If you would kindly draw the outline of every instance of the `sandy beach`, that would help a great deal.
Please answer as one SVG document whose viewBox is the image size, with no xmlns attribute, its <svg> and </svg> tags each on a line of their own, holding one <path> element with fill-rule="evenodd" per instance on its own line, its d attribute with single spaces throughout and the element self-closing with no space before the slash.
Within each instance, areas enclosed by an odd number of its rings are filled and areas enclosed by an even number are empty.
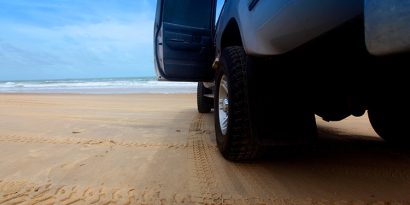
<svg viewBox="0 0 410 205">
<path fill-rule="evenodd" d="M 268 151 L 266 157 L 251 163 L 232 163 L 225 160 L 218 153 L 214 137 L 213 114 L 197 114 L 195 94 L 135 94 L 113 95 L 39 94 L 0 94 L 0 204 L 371 204 L 410 203 L 410 151 L 392 147 L 383 142 L 373 131 L 366 116 L 359 118 L 352 117 L 338 123 L 327 123 L 318 119 L 319 139 L 315 144 L 286 152 Z"/>
</svg>

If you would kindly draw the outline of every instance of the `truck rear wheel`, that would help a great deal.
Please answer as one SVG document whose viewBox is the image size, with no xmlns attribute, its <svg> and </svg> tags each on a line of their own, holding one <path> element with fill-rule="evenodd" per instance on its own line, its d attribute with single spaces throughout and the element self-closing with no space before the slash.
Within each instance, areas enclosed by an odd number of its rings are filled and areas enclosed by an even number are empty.
<svg viewBox="0 0 410 205">
<path fill-rule="evenodd" d="M 386 100 L 392 101 L 392 103 L 386 102 L 382 100 L 372 102 L 369 107 L 368 112 L 369 119 L 372 126 L 378 135 L 385 140 L 390 143 L 396 144 L 405 143 L 409 143 L 410 139 L 409 132 L 407 126 L 409 125 L 407 105 L 405 100 L 401 101 L 402 100 L 395 101 L 394 98 L 386 98 Z M 397 103 L 395 105 L 393 101 Z"/>
<path fill-rule="evenodd" d="M 222 155 L 227 159 L 233 161 L 251 160 L 257 156 L 259 152 L 259 147 L 251 134 L 250 112 L 249 105 L 247 79 L 247 57 L 242 47 L 235 46 L 225 48 L 222 53 L 220 63 L 220 68 L 217 72 L 216 81 L 216 85 L 214 94 L 215 121 L 216 139 L 218 147 Z"/>
<path fill-rule="evenodd" d="M 197 89 L 197 108 L 199 113 L 210 113 L 213 106 L 213 99 L 205 95 L 210 95 L 212 94 L 212 90 L 205 87 L 202 82 L 198 82 Z"/>
</svg>

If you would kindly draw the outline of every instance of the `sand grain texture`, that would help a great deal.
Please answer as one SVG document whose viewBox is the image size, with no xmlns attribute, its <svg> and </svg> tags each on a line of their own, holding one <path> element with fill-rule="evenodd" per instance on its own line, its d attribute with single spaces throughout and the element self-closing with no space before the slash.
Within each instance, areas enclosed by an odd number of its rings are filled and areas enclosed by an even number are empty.
<svg viewBox="0 0 410 205">
<path fill-rule="evenodd" d="M 120 95 L 0 94 L 0 204 L 410 204 L 410 154 L 409 150 L 391 147 L 378 138 L 371 128 L 366 117 L 349 119 L 336 123 L 325 123 L 318 119 L 320 135 L 317 144 L 285 151 L 269 150 L 265 158 L 251 163 L 234 163 L 224 160 L 217 151 L 214 135 L 212 114 L 197 114 L 195 104 L 195 96 L 190 94 L 174 94 L 170 95 L 148 94 Z"/>
</svg>

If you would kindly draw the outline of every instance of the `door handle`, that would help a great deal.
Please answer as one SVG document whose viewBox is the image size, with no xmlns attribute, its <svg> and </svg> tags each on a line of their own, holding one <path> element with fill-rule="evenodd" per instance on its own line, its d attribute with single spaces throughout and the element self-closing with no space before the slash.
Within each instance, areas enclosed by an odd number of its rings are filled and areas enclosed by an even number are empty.
<svg viewBox="0 0 410 205">
<path fill-rule="evenodd" d="M 194 42 L 193 43 L 191 39 L 185 39 L 178 36 L 173 36 L 165 40 L 166 45 L 173 49 L 180 50 L 200 50 L 202 47 L 203 46 L 199 43 Z"/>
</svg>

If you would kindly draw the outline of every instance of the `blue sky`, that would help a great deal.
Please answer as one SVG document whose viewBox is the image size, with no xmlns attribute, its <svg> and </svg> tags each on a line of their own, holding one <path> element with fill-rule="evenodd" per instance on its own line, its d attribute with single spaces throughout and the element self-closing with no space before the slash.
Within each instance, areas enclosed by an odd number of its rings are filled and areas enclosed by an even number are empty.
<svg viewBox="0 0 410 205">
<path fill-rule="evenodd" d="M 153 25 L 155 14 L 156 0 L 0 0 L 0 81 L 9 80 L 60 79 L 75 78 L 124 77 L 144 76 L 154 76 L 153 51 L 152 41 Z"/>
<path fill-rule="evenodd" d="M 113 77 L 142 76 L 154 76 L 153 63 L 152 34 L 156 0 L 0 0 L 0 80 L 55 79 L 76 78 Z"/>
</svg>

